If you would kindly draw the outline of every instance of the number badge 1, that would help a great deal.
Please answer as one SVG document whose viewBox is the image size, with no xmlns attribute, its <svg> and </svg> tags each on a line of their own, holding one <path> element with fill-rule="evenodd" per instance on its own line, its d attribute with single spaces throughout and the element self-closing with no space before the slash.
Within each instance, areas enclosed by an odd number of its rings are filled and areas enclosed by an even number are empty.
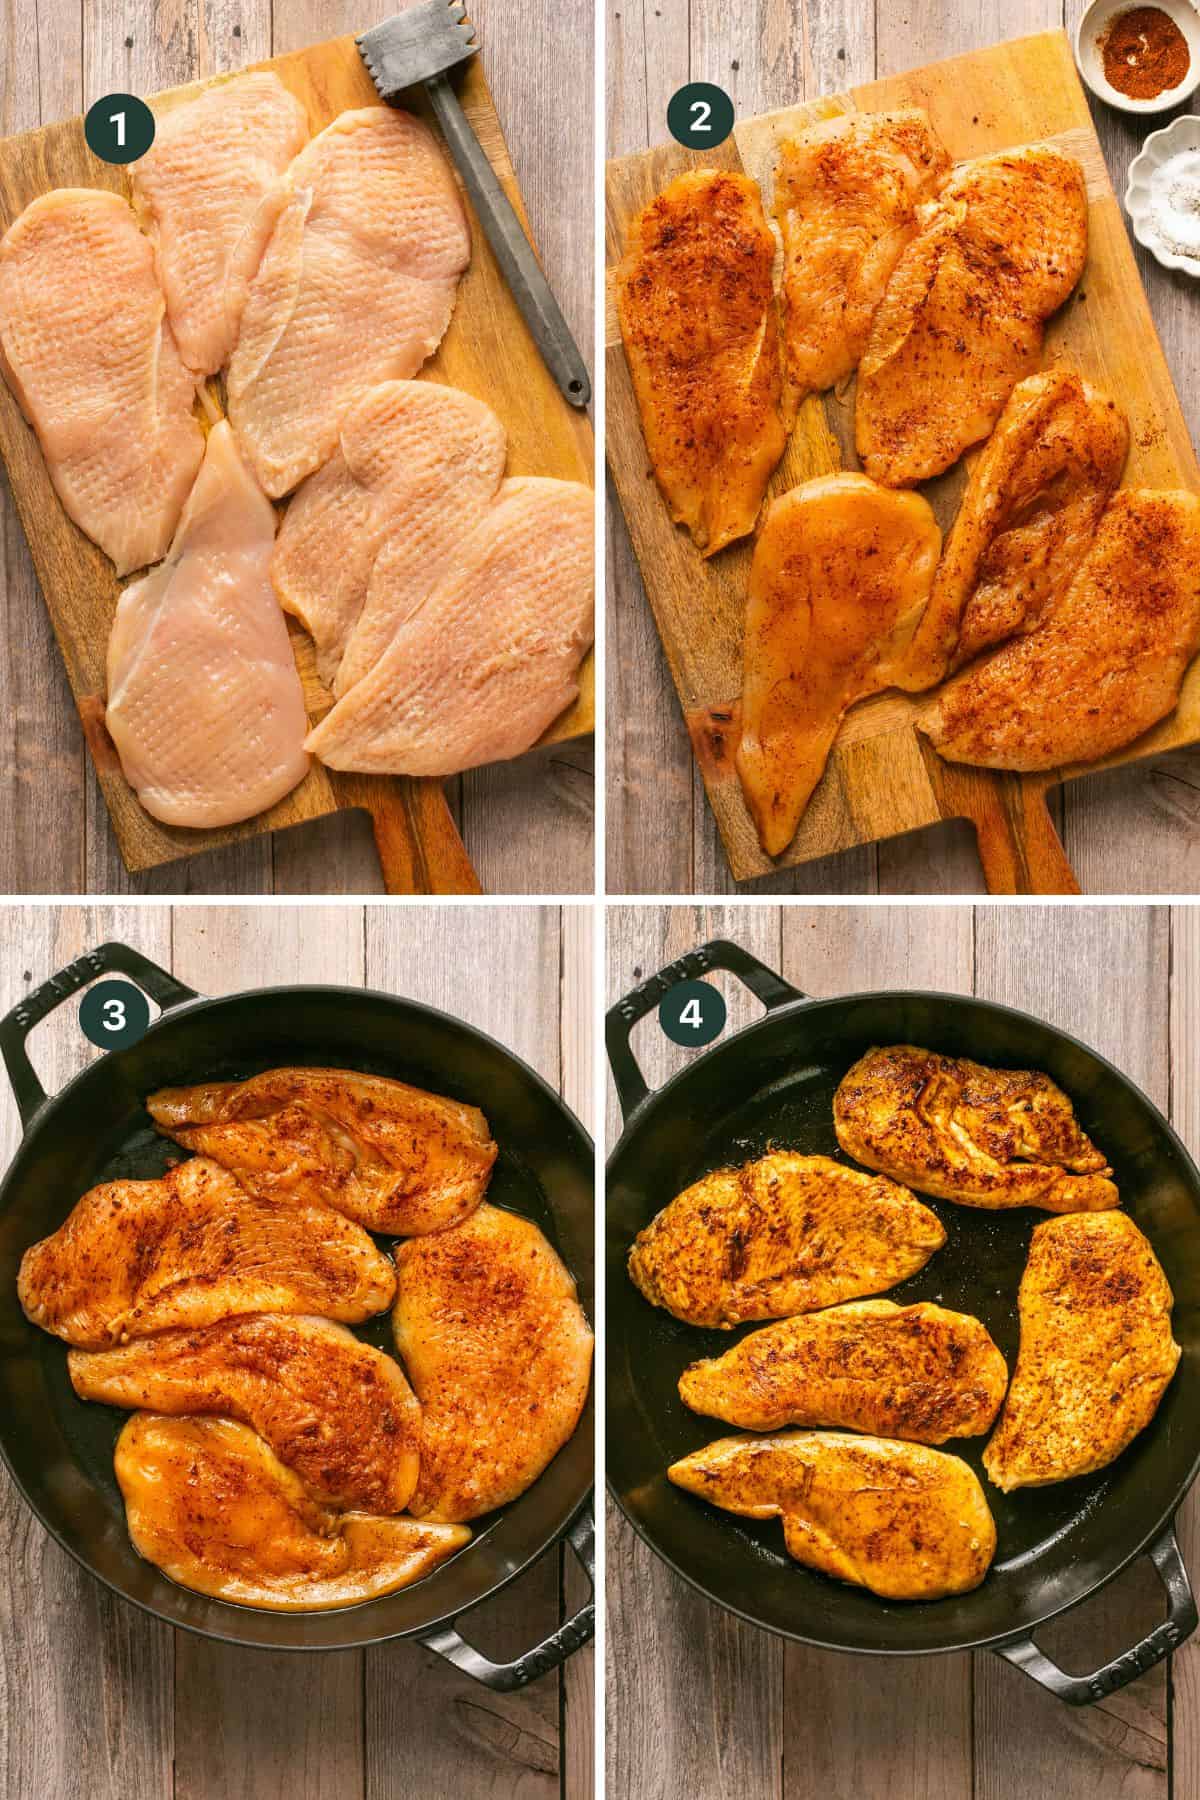
<svg viewBox="0 0 1200 1800">
<path fill-rule="evenodd" d="M 124 165 L 143 157 L 154 142 L 155 120 L 152 111 L 141 99 L 128 94 L 112 93 L 102 97 L 89 108 L 84 121 L 84 132 L 89 149 L 101 160 L 109 164 Z"/>
<path fill-rule="evenodd" d="M 675 92 L 668 105 L 667 116 L 668 129 L 675 140 L 686 147 L 694 149 L 714 148 L 724 142 L 734 128 L 734 104 L 726 92 L 713 84 L 697 82 L 687 84 Z"/>
<path fill-rule="evenodd" d="M 135 1043 L 145 1034 L 150 1022 L 150 1010 L 148 1000 L 139 989 L 127 981 L 113 979 L 98 982 L 87 990 L 80 1005 L 79 1014 L 80 1028 L 91 1043 L 104 1050 L 124 1048 Z"/>
<path fill-rule="evenodd" d="M 724 1028 L 727 1014 L 724 998 L 718 989 L 704 981 L 684 981 L 672 987 L 661 1001 L 658 1011 L 659 1023 L 664 1033 L 676 1044 L 691 1048 L 703 1047 L 714 1041 Z"/>
</svg>

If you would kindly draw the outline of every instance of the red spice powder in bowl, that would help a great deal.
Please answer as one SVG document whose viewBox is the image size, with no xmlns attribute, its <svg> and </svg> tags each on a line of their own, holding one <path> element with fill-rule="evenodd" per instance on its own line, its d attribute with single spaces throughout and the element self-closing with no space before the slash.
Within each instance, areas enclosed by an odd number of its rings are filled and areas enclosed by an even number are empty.
<svg viewBox="0 0 1200 1800">
<path fill-rule="evenodd" d="M 1093 93 L 1108 104 L 1129 113 L 1155 113 L 1176 105 L 1200 85 L 1200 14 L 1190 0 L 1155 0 L 1155 4 L 1135 4 L 1130 0 L 1095 0 L 1081 19 L 1076 36 L 1076 60 L 1082 77 Z"/>
</svg>

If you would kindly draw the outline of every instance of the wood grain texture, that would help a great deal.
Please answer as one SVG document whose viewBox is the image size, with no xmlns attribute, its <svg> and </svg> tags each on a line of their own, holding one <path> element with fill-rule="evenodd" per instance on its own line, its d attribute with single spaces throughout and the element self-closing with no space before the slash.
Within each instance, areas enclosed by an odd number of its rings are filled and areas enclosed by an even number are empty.
<svg viewBox="0 0 1200 1800">
<path fill-rule="evenodd" d="M 617 1513 L 610 1525 L 608 1751 L 610 1800 L 651 1793 L 663 1800 L 723 1800 L 736 1792 L 791 1800 L 892 1794 L 944 1800 L 1126 1800 L 1181 1800 L 1195 1791 L 1200 1762 L 1200 1653 L 1191 1643 L 1175 1656 L 1169 1728 L 1167 1671 L 1160 1667 L 1099 1706 L 1075 1710 L 1053 1701 L 1025 1677 L 991 1655 L 886 1660 L 828 1655 L 790 1644 L 780 1645 L 703 1603 L 651 1554 Z M 977 994 L 1035 1012 L 1111 1056 L 1172 1118 L 1193 1150 L 1200 1146 L 1200 1085 L 1192 1074 L 1200 989 L 1200 912 L 1193 908 L 995 906 L 627 907 L 610 905 L 608 1001 L 704 938 L 724 934 L 743 942 L 805 992 L 821 995 L 903 985 Z M 1070 1668 L 1092 1666 L 1128 1645 L 1163 1616 L 1162 1592 L 1148 1565 L 1139 1564 L 1105 1592 L 1042 1634 L 1043 1646 Z M 641 1024 L 634 1042 L 652 1082 L 683 1063 L 651 1021 Z M 1182 1515 L 1186 1556 L 1200 1555 L 1200 1507 L 1193 1496 Z M 619 1122 L 610 1096 L 609 1143 Z M 754 1009 L 744 1006 L 732 1015 L 740 1024 Z"/>
<path fill-rule="evenodd" d="M 16 715 L 13 769 L 32 769 L 8 817 L 20 887 L 65 891 L 91 883 L 104 891 L 374 891 L 475 891 L 478 883 L 457 828 L 467 793 L 471 847 L 500 889 L 572 891 L 590 885 L 591 791 L 586 734 L 592 718 L 590 658 L 580 700 L 549 732 L 528 764 L 450 782 L 446 805 L 439 784 L 345 777 L 316 767 L 299 789 L 260 819 L 217 833 L 178 832 L 150 820 L 128 791 L 101 721 L 104 646 L 117 588 L 108 563 L 68 521 L 53 496 L 35 443 L 6 392 L 0 399 L 0 437 L 56 618 L 57 630 L 125 863 L 139 873 L 185 855 L 203 857 L 200 866 L 124 878 L 89 772 L 86 806 L 70 812 L 84 773 L 53 786 L 45 777 L 45 745 L 57 753 L 62 689 L 44 692 L 53 657 L 41 657 L 36 676 L 0 667 L 0 697 L 28 685 L 37 705 Z M 288 49 L 282 77 L 302 93 L 315 128 L 343 107 L 377 100 L 355 52 L 345 41 L 312 60 L 293 46 L 298 22 L 316 35 L 367 23 L 341 1 L 281 7 L 273 47 L 269 0 L 234 9 L 227 0 L 155 7 L 156 21 L 129 4 L 86 4 L 80 54 L 83 80 L 64 111 L 78 111 L 81 97 L 121 88 L 147 94 L 190 77 L 244 67 L 274 49 Z M 557 395 L 476 226 L 474 255 L 448 336 L 427 374 L 486 395 L 503 415 L 510 434 L 510 474 L 535 471 L 590 481 L 593 456 L 589 426 Z M 34 192 L 67 180 L 120 188 L 125 177 L 89 156 L 78 119 L 0 148 L 0 212 L 5 222 Z M 571 173 L 588 215 L 591 187 L 587 107 L 567 156 L 551 138 L 546 115 L 521 116 L 531 162 Z M 464 74 L 463 102 L 511 195 L 521 201 L 478 59 Z M 365 811 L 374 824 L 375 853 L 362 823 L 307 830 L 288 840 L 274 867 L 269 846 L 247 852 L 244 845 L 271 829 L 318 818 L 336 809 Z M 569 9 L 554 9 L 554 29 L 564 41 L 563 65 L 590 98 L 590 45 Z M 496 30 L 497 68 L 509 89 L 528 84 L 529 61 Z M 67 11 L 66 0 L 56 0 L 35 22 L 34 55 L 51 54 L 57 13 Z M 304 633 L 293 633 L 312 711 L 325 707 Z M 31 808 L 44 789 L 52 798 L 54 833 L 33 825 Z M 9 613 L 24 600 L 20 567 L 12 569 Z M 575 270 L 572 312 L 591 289 Z M 25 747 L 31 725 L 42 727 L 42 749 Z M 514 846 L 513 819 L 527 837 L 521 855 Z M 506 0 L 493 0 L 493 16 L 499 28 Z"/>
<path fill-rule="evenodd" d="M 859 0 L 791 9 L 765 4 L 736 10 L 718 47 L 705 29 L 709 7 L 668 0 L 658 28 L 673 20 L 676 40 L 692 46 L 685 78 L 719 80 L 734 96 L 740 120 L 813 95 L 862 85 L 938 57 L 966 53 L 1003 39 L 1076 22 L 1083 0 L 1019 0 L 1019 4 L 949 7 L 944 0 L 915 0 L 900 13 Z M 1067 888 L 1071 866 L 1085 891 L 1192 891 L 1200 870 L 1195 828 L 1196 756 L 1186 749 L 1167 755 L 1157 732 L 1135 747 L 1148 757 L 1143 766 L 1088 773 L 1051 792 L 1048 819 L 1035 790 L 1015 807 L 985 781 L 948 793 L 927 790 L 913 810 L 929 817 L 973 803 L 973 823 L 1008 851 L 993 868 L 993 880 L 1031 880 L 1050 892 Z M 679 707 L 661 655 L 641 658 L 635 671 L 623 655 L 609 660 L 609 888 L 615 892 L 723 892 L 735 887 L 698 774 L 688 765 Z M 972 892 L 981 887 L 975 830 L 962 823 L 937 826 L 766 876 L 754 892 Z M 1167 274 L 1141 251 L 1136 259 L 1189 427 L 1196 427 L 1196 287 Z M 609 611 L 623 640 L 652 627 L 635 568 L 618 556 L 611 563 Z M 610 86 L 638 77 L 637 52 L 649 42 L 642 9 L 621 7 L 618 22 L 610 15 Z M 609 150 L 616 156 L 665 137 L 665 107 L 641 110 L 650 135 L 637 137 L 638 108 L 610 112 Z M 1095 108 L 1103 149 L 1118 193 L 1135 143 L 1135 129 L 1102 107 Z M 1132 268 L 1119 206 L 1109 201 L 1097 239 Z M 832 796 L 825 825 L 839 842 L 857 831 L 843 787 Z M 664 798 L 682 780 L 693 792 L 690 832 L 681 830 L 679 809 Z M 919 795 L 926 785 L 916 765 L 902 765 L 899 778 L 888 768 L 888 783 Z M 1070 307 L 1063 323 L 1087 356 L 1094 347 Z M 654 765 L 660 735 L 667 738 L 664 779 L 656 783 Z M 1027 846 L 1032 870 L 1013 860 L 1013 843 Z M 870 719 L 878 701 L 857 710 Z M 637 737 L 621 741 L 634 723 Z"/>
</svg>

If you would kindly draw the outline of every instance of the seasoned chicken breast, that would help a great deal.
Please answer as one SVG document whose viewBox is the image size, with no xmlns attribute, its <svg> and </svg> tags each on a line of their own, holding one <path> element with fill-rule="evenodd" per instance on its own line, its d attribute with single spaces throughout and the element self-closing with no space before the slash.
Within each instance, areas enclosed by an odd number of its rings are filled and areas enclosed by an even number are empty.
<svg viewBox="0 0 1200 1800">
<path fill-rule="evenodd" d="M 786 446 L 796 408 L 785 383 L 779 323 L 772 276 L 775 248 L 756 183 L 743 174 L 696 168 L 678 176 L 634 219 L 615 279 L 618 317 L 652 468 L 674 520 L 686 526 L 700 552 L 707 557 L 753 530 L 767 483 Z"/>
<path fill-rule="evenodd" d="M 1042 1485 L 1095 1472 L 1111 1463 L 1151 1421 L 1182 1354 L 1171 1333 L 1172 1291 L 1149 1242 L 1128 1214 L 1114 1212 L 1046 1221 L 1035 1229 L 1019 1291 L 1020 1345 L 1015 1373 L 998 1425 L 983 1455 L 989 1478 L 1003 1490 Z"/>
<path fill-rule="evenodd" d="M 575 1431 L 588 1391 L 593 1343 L 572 1277 L 535 1224 L 514 1214 L 486 1204 L 455 1229 L 403 1243 L 397 1250 L 398 1287 L 394 1321 L 396 1344 L 423 1408 L 423 1440 L 420 1482 L 409 1509 L 419 1517 L 452 1522 L 473 1519 L 513 1500 L 533 1483 Z"/>
<path fill-rule="evenodd" d="M 1086 555 L 1101 516 L 1120 479 L 1128 448 L 1129 426 L 1114 401 L 1063 367 L 1030 376 L 1015 387 L 991 436 L 975 464 L 934 581 L 930 600 L 913 640 L 909 661 L 929 686 L 1001 641 L 1031 631 L 1064 593 Z"/>
<path fill-rule="evenodd" d="M 272 1610 L 315 1611 L 356 1604 L 418 1581 L 471 1539 L 468 1529 L 356 1512 L 336 1513 L 313 1500 L 302 1483 L 247 1426 L 222 1418 L 169 1418 L 143 1412 L 130 1419 L 118 1439 L 115 1460 L 130 1536 L 138 1553 L 183 1587 L 230 1602 Z"/>
<path fill-rule="evenodd" d="M 754 1519 L 782 1518 L 787 1553 L 801 1563 L 889 1599 L 930 1600 L 971 1590 L 982 1582 L 995 1552 L 996 1532 L 983 1491 L 971 1468 L 958 1457 L 919 1445 L 829 1432 L 792 1432 L 766 1438 L 723 1438 L 668 1468 L 670 1481 L 725 1510 Z"/>
<path fill-rule="evenodd" d="M 325 1318 L 269 1315 L 230 1318 L 194 1331 L 172 1330 L 107 1351 L 70 1351 L 67 1364 L 75 1392 L 84 1400 L 172 1415 L 218 1413 L 251 1426 L 315 1496 L 331 1505 L 388 1514 L 404 1510 L 415 1489 L 419 1467 L 421 1410 L 397 1362 Z"/>
<path fill-rule="evenodd" d="M 157 1091 L 145 1103 L 160 1130 L 188 1149 L 198 1151 L 231 1171 L 246 1189 L 267 1198 L 327 1204 L 370 1230 L 412 1235 L 454 1224 L 475 1208 L 485 1192 L 497 1152 L 482 1111 L 395 1080 L 338 1069 L 297 1067 L 269 1070 L 242 1083 L 213 1083 Z"/>
<path fill-rule="evenodd" d="M 909 486 L 947 470 L 971 445 L 988 437 L 1016 383 L 1038 369 L 1045 320 L 1062 305 L 1082 273 L 1087 251 L 1087 198 L 1082 168 L 1074 159 L 1046 146 L 1034 146 L 978 158 L 960 165 L 925 212 L 922 228 L 902 253 L 875 316 L 859 369 L 856 398 L 856 445 L 866 473 L 887 486 Z"/>
<path fill-rule="evenodd" d="M 1078 1126 L 1069 1098 L 1044 1073 L 1001 1069 L 907 1045 L 871 1049 L 846 1073 L 834 1098 L 834 1122 L 839 1144 L 851 1157 L 922 1192 L 966 1205 L 994 1209 L 1029 1206 L 1056 1213 L 1096 1211 L 1117 1206 L 1120 1200 L 1105 1158 Z"/>
<path fill-rule="evenodd" d="M 629 1276 L 647 1299 L 689 1324 L 724 1328 L 750 1320 L 786 1317 L 888 1289 L 918 1271 L 946 1239 L 940 1221 L 905 1188 L 822 1157 L 778 1150 L 742 1167 L 716 1170 L 681 1193 L 638 1234 L 629 1256 Z"/>
<path fill-rule="evenodd" d="M 169 1171 L 161 1180 L 109 1182 L 86 1192 L 58 1231 L 32 1246 L 22 1258 L 17 1285 L 22 1307 L 32 1322 L 82 1349 L 102 1349 L 172 1328 L 196 1329 L 238 1313 L 320 1314 L 352 1324 L 388 1307 L 395 1291 L 395 1271 L 364 1230 L 328 1208 L 309 1202 L 265 1199 L 247 1194 L 224 1169 L 199 1156 Z"/>
<path fill-rule="evenodd" d="M 945 760 L 1031 772 L 1104 757 L 1136 739 L 1175 708 L 1185 672 L 1200 643 L 1200 497 L 1188 491 L 1123 490 L 1116 494 L 1105 511 L 1088 552 L 1060 600 L 1047 606 L 1033 631 L 1011 641 L 967 669 L 922 707 L 918 725 Z"/>
<path fill-rule="evenodd" d="M 692 1363 L 679 1378 L 679 1394 L 689 1408 L 750 1430 L 775 1431 L 785 1426 L 839 1427 L 934 1445 L 988 1431 L 1004 1396 L 1008 1371 L 1003 1357 L 980 1320 L 925 1301 L 901 1307 L 883 1298 L 837 1306 L 755 1330 L 722 1356 Z"/>
<path fill-rule="evenodd" d="M 843 472 L 814 479 L 773 501 L 755 544 L 747 601 L 740 742 L 736 759 L 739 776 L 764 849 L 773 856 L 786 849 L 822 773 L 842 719 L 852 702 L 890 685 L 909 686 L 908 648 L 929 596 L 942 539 L 930 505 L 920 495 L 891 493 L 858 473 Z"/>
<path fill-rule="evenodd" d="M 917 205 L 933 196 L 950 170 L 949 158 L 923 111 L 915 108 L 875 114 L 847 114 L 819 122 L 781 146 L 774 178 L 774 211 L 784 249 L 782 300 L 787 366 L 798 397 L 834 386 L 852 372 L 864 352 L 873 318 L 899 256 L 917 228 Z"/>
</svg>

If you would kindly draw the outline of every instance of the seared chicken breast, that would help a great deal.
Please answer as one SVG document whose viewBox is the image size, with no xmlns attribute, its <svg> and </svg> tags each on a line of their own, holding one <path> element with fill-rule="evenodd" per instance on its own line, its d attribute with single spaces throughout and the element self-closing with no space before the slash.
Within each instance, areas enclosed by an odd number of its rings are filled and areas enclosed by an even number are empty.
<svg viewBox="0 0 1200 1800">
<path fill-rule="evenodd" d="M 689 1324 L 724 1328 L 749 1320 L 786 1317 L 892 1287 L 920 1269 L 945 1240 L 945 1231 L 934 1214 L 897 1183 L 855 1171 L 824 1157 L 779 1150 L 742 1167 L 716 1170 L 681 1193 L 640 1232 L 629 1255 L 629 1276 L 647 1299 Z"/>
<path fill-rule="evenodd" d="M 398 1286 L 394 1322 L 396 1344 L 424 1410 L 420 1482 L 409 1508 L 417 1517 L 454 1522 L 473 1519 L 513 1500 L 534 1482 L 574 1432 L 588 1393 L 593 1342 L 571 1275 L 536 1225 L 513 1213 L 486 1204 L 460 1226 L 401 1244 L 397 1251 Z"/>
<path fill-rule="evenodd" d="M 675 178 L 633 221 L 615 280 L 618 317 L 651 465 L 674 521 L 685 525 L 705 557 L 753 530 L 768 480 L 786 446 L 795 410 L 784 376 L 780 329 L 772 276 L 775 247 L 756 183 L 745 175 L 714 169 L 693 169 Z"/>
<path fill-rule="evenodd" d="M 181 1586 L 222 1600 L 271 1610 L 312 1611 L 352 1605 L 393 1591 L 422 1578 L 470 1539 L 464 1527 L 424 1524 L 409 1518 L 334 1512 L 314 1501 L 303 1483 L 249 1427 L 223 1418 L 170 1418 L 143 1412 L 130 1418 L 118 1440 L 114 1462 L 130 1535 L 136 1551 Z"/>
<path fill-rule="evenodd" d="M 856 1160 L 928 1194 L 962 1204 L 993 1209 L 1029 1206 L 1057 1213 L 1096 1211 L 1117 1206 L 1120 1200 L 1105 1158 L 1078 1126 L 1069 1099 L 1050 1078 L 1040 1072 L 998 1069 L 905 1044 L 869 1050 L 843 1078 L 834 1099 L 834 1123 L 839 1145 Z"/>
<path fill-rule="evenodd" d="M 970 1466 L 955 1456 L 919 1445 L 829 1432 L 792 1432 L 766 1438 L 724 1438 L 686 1457 L 667 1469 L 670 1481 L 729 1512 L 754 1519 L 782 1518 L 787 1553 L 805 1565 L 890 1599 L 930 1600 L 975 1589 L 983 1579 L 994 1554 L 997 1533 L 982 1489 Z"/>
<path fill-rule="evenodd" d="M 952 1438 L 976 1435 L 989 1430 L 1005 1393 L 1008 1372 L 1002 1355 L 979 1319 L 925 1301 L 901 1307 L 883 1298 L 845 1304 L 777 1323 L 752 1332 L 722 1356 L 692 1363 L 679 1378 L 679 1394 L 689 1408 L 746 1429 L 774 1432 L 785 1426 L 837 1427 L 935 1445 Z"/>
<path fill-rule="evenodd" d="M 251 1196 L 219 1165 L 198 1156 L 169 1171 L 161 1180 L 110 1182 L 84 1194 L 58 1231 L 31 1247 L 20 1262 L 18 1296 L 30 1321 L 81 1349 L 101 1349 L 172 1328 L 196 1329 L 237 1313 L 319 1314 L 353 1324 L 388 1307 L 395 1291 L 395 1269 L 361 1228 L 325 1206 Z"/>
<path fill-rule="evenodd" d="M 84 1400 L 172 1415 L 218 1413 L 251 1426 L 315 1496 L 334 1506 L 391 1514 L 405 1509 L 415 1489 L 419 1468 L 421 1409 L 398 1364 L 339 1325 L 321 1318 L 263 1315 L 228 1319 L 194 1331 L 169 1331 L 106 1351 L 70 1351 L 67 1364 L 75 1392 Z"/>
<path fill-rule="evenodd" d="M 982 1458 L 990 1479 L 1003 1490 L 1043 1485 L 1091 1473 L 1108 1466 L 1152 1420 L 1182 1353 L 1171 1332 L 1172 1291 L 1149 1242 L 1127 1213 L 1114 1212 L 1046 1221 L 1035 1229 L 1019 1291 L 1020 1345 L 1016 1368 L 1001 1418 Z"/>
<path fill-rule="evenodd" d="M 239 1083 L 208 1083 L 193 1087 L 164 1089 L 150 1096 L 146 1105 L 160 1130 L 188 1149 L 196 1150 L 232 1171 L 245 1188 L 266 1198 L 290 1198 L 329 1205 L 372 1231 L 412 1235 L 453 1224 L 476 1208 L 484 1194 L 498 1150 L 478 1109 L 394 1080 L 338 1069 L 276 1068 Z"/>
</svg>

